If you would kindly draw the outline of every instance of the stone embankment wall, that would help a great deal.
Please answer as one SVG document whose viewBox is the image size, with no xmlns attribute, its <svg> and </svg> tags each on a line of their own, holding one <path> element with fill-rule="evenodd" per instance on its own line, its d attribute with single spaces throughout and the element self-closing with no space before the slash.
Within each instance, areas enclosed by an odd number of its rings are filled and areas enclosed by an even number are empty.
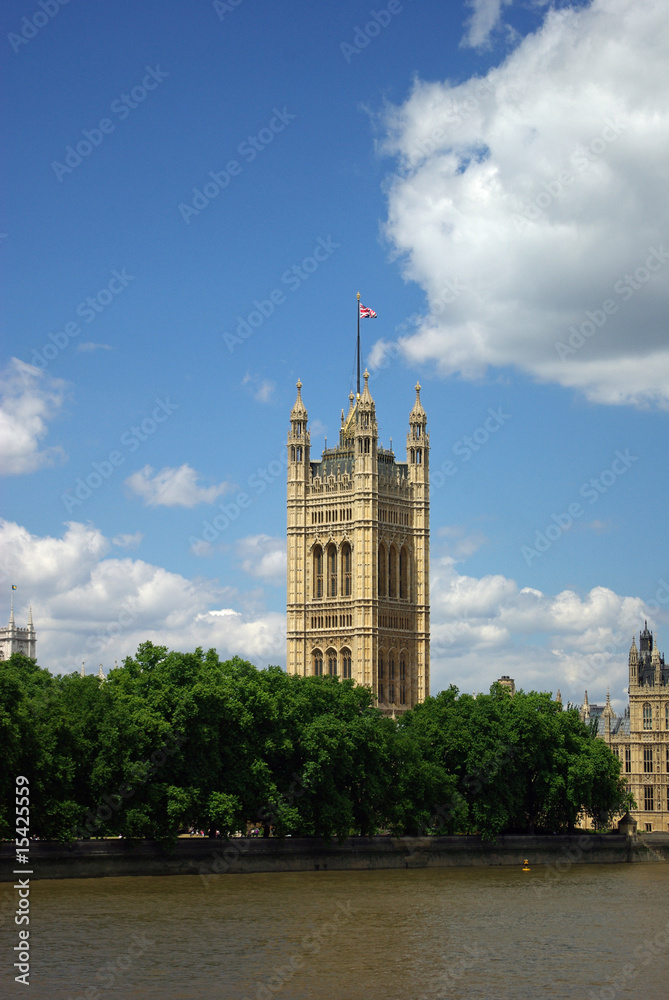
<svg viewBox="0 0 669 1000">
<path fill-rule="evenodd" d="M 577 863 L 616 863 L 669 860 L 669 836 L 660 834 L 633 839 L 617 834 L 600 835 L 584 833 L 571 836 L 500 836 L 495 843 L 483 842 L 477 837 L 357 837 L 329 844 L 313 839 L 274 839 L 234 838 L 227 840 L 181 838 L 170 848 L 152 841 L 100 840 L 78 841 L 71 845 L 34 841 L 30 845 L 31 879 L 48 879 L 143 875 L 198 875 L 204 877 L 227 873 L 243 873 L 389 869 L 462 866 L 521 866 L 526 858 L 532 866 L 547 865 L 563 870 Z M 0 881 L 15 881 L 13 844 L 0 843 Z"/>
</svg>

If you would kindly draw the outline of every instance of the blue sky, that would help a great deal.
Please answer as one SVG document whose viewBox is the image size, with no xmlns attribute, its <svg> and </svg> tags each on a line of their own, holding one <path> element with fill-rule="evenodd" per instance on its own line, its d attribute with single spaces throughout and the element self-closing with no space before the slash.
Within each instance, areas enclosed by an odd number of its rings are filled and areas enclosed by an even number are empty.
<svg viewBox="0 0 669 1000">
<path fill-rule="evenodd" d="M 356 293 L 379 314 L 361 325 L 383 444 L 391 438 L 400 459 L 417 378 L 422 384 L 432 443 L 432 689 L 484 690 L 503 672 L 526 688 L 561 689 L 564 699 L 625 699 L 627 650 L 645 615 L 662 638 L 669 620 L 666 441 L 669 377 L 667 338 L 667 136 L 666 26 L 661 3 L 602 0 L 591 4 L 394 2 L 385 5 L 241 2 L 8 3 L 3 10 L 6 164 L 0 250 L 5 260 L 0 458 L 4 485 L 0 545 L 8 608 L 11 582 L 21 622 L 32 600 L 42 663 L 55 670 L 110 668 L 146 637 L 181 649 L 213 646 L 263 664 L 285 662 L 285 438 L 297 377 L 302 379 L 315 453 L 334 436 L 353 381 Z"/>
</svg>

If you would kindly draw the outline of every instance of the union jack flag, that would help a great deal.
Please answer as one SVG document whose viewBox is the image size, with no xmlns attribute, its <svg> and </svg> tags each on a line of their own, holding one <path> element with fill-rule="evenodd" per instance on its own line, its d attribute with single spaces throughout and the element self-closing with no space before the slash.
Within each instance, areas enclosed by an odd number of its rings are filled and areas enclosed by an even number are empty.
<svg viewBox="0 0 669 1000">
<path fill-rule="evenodd" d="M 375 311 L 361 304 L 360 305 L 360 312 L 359 314 L 361 318 L 377 318 L 377 315 Z"/>
</svg>

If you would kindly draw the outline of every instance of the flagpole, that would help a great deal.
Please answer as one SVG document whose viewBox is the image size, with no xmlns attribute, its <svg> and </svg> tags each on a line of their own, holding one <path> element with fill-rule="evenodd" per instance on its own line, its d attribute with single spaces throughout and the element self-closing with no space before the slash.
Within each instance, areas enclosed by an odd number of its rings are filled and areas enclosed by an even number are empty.
<svg viewBox="0 0 669 1000">
<path fill-rule="evenodd" d="M 360 397 L 360 294 L 358 291 L 357 296 L 357 397 Z"/>
</svg>

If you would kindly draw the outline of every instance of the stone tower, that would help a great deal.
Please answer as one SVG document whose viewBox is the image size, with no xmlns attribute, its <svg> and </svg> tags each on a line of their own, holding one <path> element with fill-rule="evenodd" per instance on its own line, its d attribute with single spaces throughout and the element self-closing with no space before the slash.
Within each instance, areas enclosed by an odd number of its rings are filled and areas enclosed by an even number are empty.
<svg viewBox="0 0 669 1000">
<path fill-rule="evenodd" d="M 32 616 L 32 608 L 30 608 L 28 624 L 26 628 L 16 626 L 12 599 L 9 622 L 7 626 L 0 629 L 0 660 L 7 660 L 14 652 L 19 652 L 31 658 L 36 658 L 36 636 Z"/>
<path fill-rule="evenodd" d="M 287 545 L 287 672 L 303 675 L 329 674 L 370 686 L 385 714 L 401 714 L 429 695 L 429 438 L 426 415 L 420 400 L 420 385 L 416 385 L 416 400 L 410 413 L 406 463 L 396 462 L 393 450 L 384 448 L 378 440 L 376 412 L 365 371 L 363 393 L 349 396 L 348 414 L 342 410 L 338 445 L 323 451 L 320 461 L 311 461 L 307 411 L 301 397 L 302 383 L 297 382 L 297 398 L 291 413 L 288 440 Z"/>
</svg>

